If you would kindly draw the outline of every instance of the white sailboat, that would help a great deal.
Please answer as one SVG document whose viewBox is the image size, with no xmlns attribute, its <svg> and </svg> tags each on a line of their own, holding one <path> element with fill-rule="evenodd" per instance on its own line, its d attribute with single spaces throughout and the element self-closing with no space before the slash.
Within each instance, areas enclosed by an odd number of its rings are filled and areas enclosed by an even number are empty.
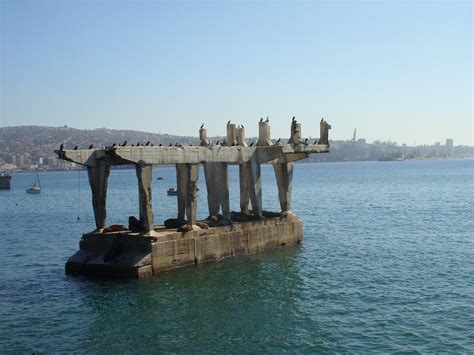
<svg viewBox="0 0 474 355">
<path fill-rule="evenodd" d="M 36 171 L 36 179 L 26 191 L 27 193 L 32 194 L 37 194 L 41 193 L 41 188 L 39 176 L 38 171 Z"/>
</svg>

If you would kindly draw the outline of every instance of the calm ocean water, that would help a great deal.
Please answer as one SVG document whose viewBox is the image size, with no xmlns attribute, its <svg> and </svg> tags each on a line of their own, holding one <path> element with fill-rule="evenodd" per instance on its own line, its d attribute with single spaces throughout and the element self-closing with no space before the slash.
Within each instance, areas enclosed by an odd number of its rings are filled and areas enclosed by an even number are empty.
<svg viewBox="0 0 474 355">
<path fill-rule="evenodd" d="M 25 190 L 35 177 L 32 173 L 13 174 L 11 191 L 0 191 L 0 321 L 0 352 L 121 352 L 182 352 L 245 353 L 294 351 L 301 352 L 474 352 L 474 160 L 300 164 L 295 167 L 292 208 L 304 222 L 305 238 L 301 246 L 282 248 L 274 252 L 236 258 L 165 273 L 150 279 L 121 281 L 102 281 L 64 275 L 64 263 L 77 250 L 81 234 L 94 228 L 89 189 L 86 172 L 53 172 L 40 174 L 43 191 L 41 195 L 27 195 Z M 138 214 L 135 170 L 116 170 L 111 172 L 108 199 L 108 224 L 126 224 L 128 216 Z M 156 168 L 153 177 L 162 176 L 164 180 L 154 180 L 154 209 L 157 223 L 176 215 L 176 200 L 164 192 L 175 184 L 173 168 Z M 272 167 L 263 166 L 264 209 L 278 210 L 278 203 Z M 238 172 L 231 168 L 231 208 L 238 210 Z M 201 171 L 199 216 L 206 217 L 206 189 Z"/>
</svg>

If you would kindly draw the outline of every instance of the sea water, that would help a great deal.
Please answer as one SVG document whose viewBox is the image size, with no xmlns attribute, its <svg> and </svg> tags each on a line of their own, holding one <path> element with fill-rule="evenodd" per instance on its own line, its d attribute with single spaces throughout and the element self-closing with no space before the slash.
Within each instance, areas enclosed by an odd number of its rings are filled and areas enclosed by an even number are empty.
<svg viewBox="0 0 474 355">
<path fill-rule="evenodd" d="M 300 352 L 474 352 L 474 160 L 462 160 L 296 164 L 294 173 L 292 208 L 305 223 L 303 244 L 256 255 L 244 256 L 163 273 L 155 277 L 138 280 L 95 280 L 64 274 L 65 261 L 77 250 L 81 234 L 95 229 L 86 171 L 40 173 L 42 191 L 40 195 L 29 195 L 24 191 L 36 177 L 30 173 L 13 173 L 12 190 L 0 192 L 0 352 L 57 352 L 104 353 L 181 352 L 246 353 L 295 351 Z M 111 171 L 107 199 L 109 224 L 126 224 L 129 216 L 138 216 L 138 190 L 134 169 Z M 154 168 L 153 203 L 156 223 L 177 215 L 176 197 L 166 196 L 166 189 L 176 185 L 174 168 Z M 264 209 L 279 210 L 273 167 L 265 164 L 262 168 Z M 239 210 L 238 169 L 229 167 L 231 209 Z M 198 217 L 207 217 L 206 188 L 201 170 Z"/>
</svg>

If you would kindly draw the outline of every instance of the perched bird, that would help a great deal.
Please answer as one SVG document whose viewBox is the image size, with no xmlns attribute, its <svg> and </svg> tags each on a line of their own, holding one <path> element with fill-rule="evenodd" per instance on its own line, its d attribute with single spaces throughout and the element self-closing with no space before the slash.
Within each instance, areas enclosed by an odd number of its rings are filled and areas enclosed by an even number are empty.
<svg viewBox="0 0 474 355">
<path fill-rule="evenodd" d="M 58 150 L 63 151 L 64 149 L 64 145 L 62 142 L 60 145 L 60 149 Z"/>
<path fill-rule="evenodd" d="M 308 144 L 308 138 L 306 138 L 304 142 L 304 144 Z"/>
<path fill-rule="evenodd" d="M 278 138 L 278 139 L 275 143 L 275 144 L 279 144 L 281 139 L 282 138 Z"/>
<path fill-rule="evenodd" d="M 230 119 L 227 123 L 227 125 L 229 125 L 231 121 Z"/>
<path fill-rule="evenodd" d="M 268 124 L 269 120 L 269 116 L 268 115 L 265 122 L 267 122 Z"/>
<path fill-rule="evenodd" d="M 116 147 L 116 143 L 113 143 L 112 148 L 115 148 Z"/>
<path fill-rule="evenodd" d="M 171 148 L 172 144 L 172 143 L 170 143 L 169 145 Z"/>
<path fill-rule="evenodd" d="M 93 144 L 91 144 L 88 149 L 93 149 Z"/>
<path fill-rule="evenodd" d="M 78 150 L 78 146 L 76 145 L 73 150 Z"/>
<path fill-rule="evenodd" d="M 242 123 L 241 128 L 244 128 L 244 125 Z"/>
<path fill-rule="evenodd" d="M 324 120 L 322 117 L 320 122 L 323 122 Z"/>
<path fill-rule="evenodd" d="M 160 143 L 159 146 L 160 147 L 163 145 Z"/>
<path fill-rule="evenodd" d="M 262 117 L 259 122 L 263 122 L 263 117 Z"/>
<path fill-rule="evenodd" d="M 201 124 L 200 128 L 201 130 L 204 126 L 204 123 L 202 123 L 202 126 Z"/>
<path fill-rule="evenodd" d="M 145 146 L 149 146 L 150 145 L 150 141 L 147 141 L 145 145 Z"/>
<path fill-rule="evenodd" d="M 131 146 L 132 147 L 134 147 L 133 143 Z"/>
<path fill-rule="evenodd" d="M 254 142 L 253 142 L 248 146 L 253 146 L 254 144 Z"/>
<path fill-rule="evenodd" d="M 219 145 L 219 139 L 216 143 L 216 145 Z"/>
<path fill-rule="evenodd" d="M 125 140 L 122 144 L 121 146 L 126 146 L 127 142 L 127 140 Z"/>
<path fill-rule="evenodd" d="M 137 146 L 136 144 L 137 147 L 140 146 L 140 142 L 137 142 Z"/>
<path fill-rule="evenodd" d="M 178 143 L 176 141 L 175 146 L 178 146 Z"/>
<path fill-rule="evenodd" d="M 296 122 L 295 116 L 292 117 L 292 122 Z"/>
</svg>

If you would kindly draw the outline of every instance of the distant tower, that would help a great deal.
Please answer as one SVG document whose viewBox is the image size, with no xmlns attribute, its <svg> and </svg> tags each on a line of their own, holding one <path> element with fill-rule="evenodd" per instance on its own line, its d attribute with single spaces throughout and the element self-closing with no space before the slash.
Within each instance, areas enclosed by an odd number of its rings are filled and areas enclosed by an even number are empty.
<svg viewBox="0 0 474 355">
<path fill-rule="evenodd" d="M 355 127 L 353 135 L 352 142 L 355 142 L 356 140 L 356 129 Z"/>
<path fill-rule="evenodd" d="M 452 149 L 454 145 L 454 143 L 453 139 L 449 138 L 447 138 L 446 141 L 446 146 L 448 149 Z"/>
</svg>

